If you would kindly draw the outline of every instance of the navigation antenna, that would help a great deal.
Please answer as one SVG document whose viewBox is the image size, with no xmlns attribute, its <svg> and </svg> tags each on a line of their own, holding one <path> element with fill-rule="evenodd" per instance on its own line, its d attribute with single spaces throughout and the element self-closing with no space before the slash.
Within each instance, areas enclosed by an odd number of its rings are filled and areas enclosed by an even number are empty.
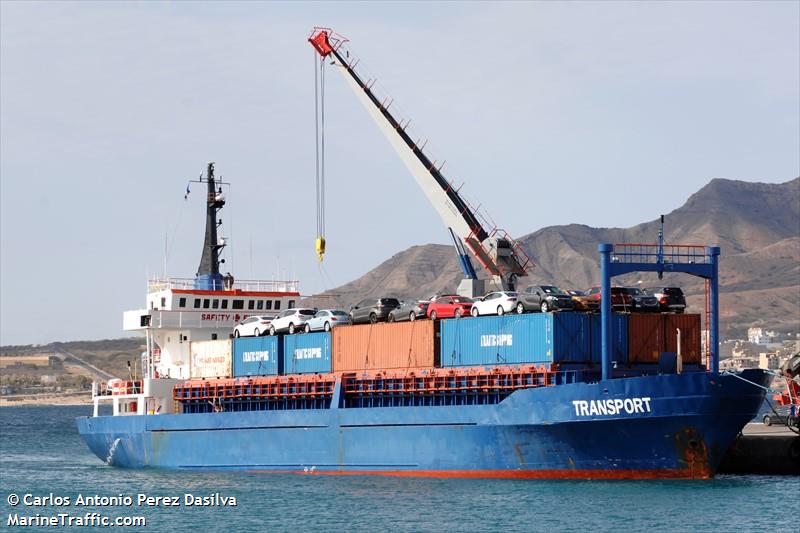
<svg viewBox="0 0 800 533">
<path fill-rule="evenodd" d="M 219 258 L 220 253 L 227 244 L 227 238 L 218 236 L 218 229 L 222 222 L 217 216 L 218 212 L 225 206 L 225 198 L 222 187 L 230 184 L 221 180 L 217 180 L 214 175 L 214 162 L 209 162 L 207 166 L 206 177 L 201 176 L 196 180 L 190 180 L 190 182 L 203 183 L 207 184 L 206 209 L 206 225 L 204 243 L 200 262 L 195 280 L 195 289 L 204 290 L 220 290 L 224 289 L 223 277 L 219 270 L 219 266 L 226 261 Z M 187 185 L 187 197 L 189 191 Z"/>
</svg>

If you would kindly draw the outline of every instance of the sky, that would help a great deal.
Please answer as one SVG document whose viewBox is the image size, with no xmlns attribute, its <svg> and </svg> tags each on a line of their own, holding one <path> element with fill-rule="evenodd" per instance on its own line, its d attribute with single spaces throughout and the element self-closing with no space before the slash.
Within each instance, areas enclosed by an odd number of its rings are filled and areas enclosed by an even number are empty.
<svg viewBox="0 0 800 533">
<path fill-rule="evenodd" d="M 0 345 L 122 337 L 122 311 L 143 307 L 148 276 L 193 277 L 199 264 L 204 228 L 204 207 L 200 186 L 184 201 L 185 186 L 214 160 L 218 174 L 231 184 L 220 233 L 230 239 L 224 267 L 240 279 L 299 279 L 302 294 L 313 294 L 353 280 L 410 245 L 451 242 L 445 228 L 409 173 L 339 75 L 329 68 L 326 91 L 327 255 L 321 266 L 315 259 L 314 54 L 306 39 L 313 26 L 329 26 L 349 39 L 349 49 L 409 116 L 437 159 L 447 161 L 443 173 L 511 235 L 519 237 L 550 225 L 576 223 L 599 227 L 629 227 L 672 211 L 713 178 L 779 183 L 800 176 L 800 2 L 382 2 L 367 3 L 321 2 L 14 2 L 0 1 Z"/>
</svg>

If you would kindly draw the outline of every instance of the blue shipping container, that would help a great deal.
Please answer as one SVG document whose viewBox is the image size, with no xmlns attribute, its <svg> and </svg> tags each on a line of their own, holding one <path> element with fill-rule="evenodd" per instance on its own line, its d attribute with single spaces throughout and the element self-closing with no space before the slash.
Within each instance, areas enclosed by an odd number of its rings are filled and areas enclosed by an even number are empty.
<svg viewBox="0 0 800 533">
<path fill-rule="evenodd" d="M 518 315 L 513 314 L 498 316 L 444 320 L 441 325 L 441 363 L 442 367 L 481 365 L 532 363 L 587 362 L 591 360 L 590 324 L 588 315 L 580 313 L 539 313 Z"/>
<path fill-rule="evenodd" d="M 257 376 L 276 375 L 280 373 L 281 360 L 280 343 L 278 337 L 267 336 L 263 337 L 247 337 L 235 338 L 233 342 L 233 377 Z"/>
<path fill-rule="evenodd" d="M 331 373 L 331 334 L 324 332 L 316 333 L 288 335 L 283 336 L 283 347 L 284 373 L 289 374 L 312 373 Z"/>
<path fill-rule="evenodd" d="M 611 323 L 612 327 L 611 342 L 611 360 L 620 363 L 628 363 L 628 315 L 613 313 Z M 591 350 L 593 362 L 601 362 L 602 358 L 602 345 L 601 322 L 599 314 L 590 315 L 591 329 Z"/>
</svg>

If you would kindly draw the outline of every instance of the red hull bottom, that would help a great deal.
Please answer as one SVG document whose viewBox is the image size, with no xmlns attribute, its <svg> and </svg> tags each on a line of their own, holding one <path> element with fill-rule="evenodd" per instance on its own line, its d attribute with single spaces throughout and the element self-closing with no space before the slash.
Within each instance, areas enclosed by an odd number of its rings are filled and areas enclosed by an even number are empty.
<svg viewBox="0 0 800 533">
<path fill-rule="evenodd" d="M 250 473 L 277 474 L 325 475 L 338 476 L 378 476 L 401 477 L 436 478 L 495 479 L 616 479 L 622 480 L 643 479 L 710 479 L 714 475 L 707 469 L 693 471 L 681 469 L 655 469 L 645 470 L 623 469 L 552 469 L 550 470 L 399 470 L 395 471 L 379 470 L 374 471 L 366 470 L 351 470 L 347 471 L 331 470 L 298 471 L 276 470 L 254 470 Z"/>
</svg>

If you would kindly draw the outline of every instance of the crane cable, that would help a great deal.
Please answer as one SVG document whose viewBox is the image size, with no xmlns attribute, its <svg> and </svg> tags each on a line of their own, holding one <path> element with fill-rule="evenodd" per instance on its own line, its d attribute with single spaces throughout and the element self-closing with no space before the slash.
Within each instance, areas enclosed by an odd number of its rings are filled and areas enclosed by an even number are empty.
<svg viewBox="0 0 800 533">
<path fill-rule="evenodd" d="M 325 74 L 325 60 L 312 50 L 314 58 L 315 96 L 315 122 L 316 174 L 315 178 L 316 184 L 316 211 L 317 235 L 315 247 L 319 262 L 323 261 L 325 250 L 325 160 L 324 123 L 325 106 L 324 102 Z"/>
</svg>

